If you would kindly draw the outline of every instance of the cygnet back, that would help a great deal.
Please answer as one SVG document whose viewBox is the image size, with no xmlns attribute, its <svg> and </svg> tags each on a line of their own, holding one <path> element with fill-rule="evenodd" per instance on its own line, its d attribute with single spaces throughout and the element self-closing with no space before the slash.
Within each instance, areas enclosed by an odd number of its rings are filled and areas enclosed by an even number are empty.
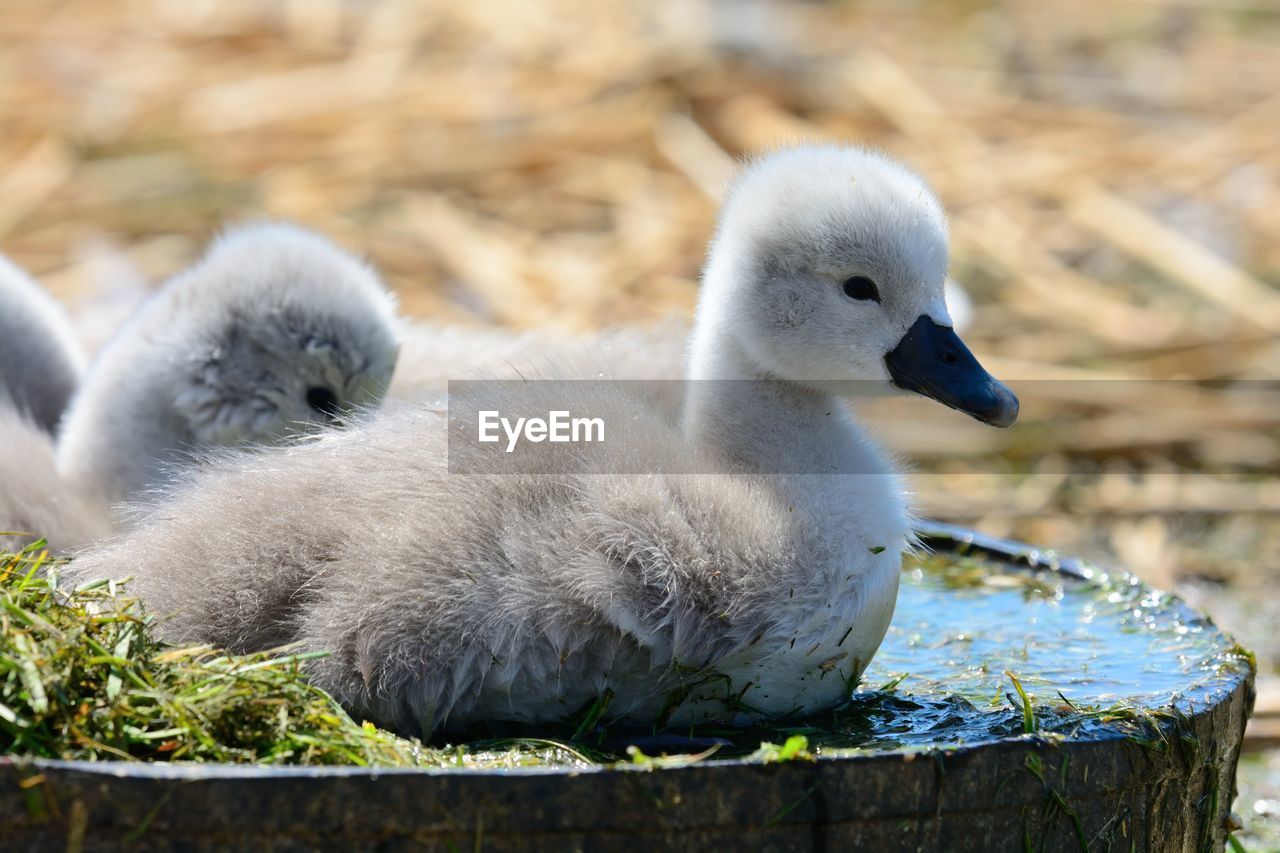
<svg viewBox="0 0 1280 853">
<path fill-rule="evenodd" d="M 70 330 L 69 323 L 62 309 L 49 294 L 13 263 L 0 256 L 0 406 L 8 406 L 28 414 L 33 422 L 49 434 L 54 432 L 78 384 L 84 361 L 80 348 Z"/>
</svg>

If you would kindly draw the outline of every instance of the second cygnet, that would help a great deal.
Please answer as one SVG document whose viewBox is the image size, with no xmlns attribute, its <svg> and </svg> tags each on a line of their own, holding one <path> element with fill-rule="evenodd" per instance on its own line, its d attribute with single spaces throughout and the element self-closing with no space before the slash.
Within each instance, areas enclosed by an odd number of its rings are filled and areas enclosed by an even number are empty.
<svg viewBox="0 0 1280 853">
<path fill-rule="evenodd" d="M 322 237 L 294 226 L 270 223 L 234 229 L 216 241 L 202 260 L 164 285 L 108 343 L 89 370 L 65 418 L 56 457 L 63 478 L 110 504 L 140 500 L 150 488 L 161 487 L 201 452 L 224 447 L 271 443 L 381 402 L 399 353 L 394 300 L 371 268 Z"/>
</svg>

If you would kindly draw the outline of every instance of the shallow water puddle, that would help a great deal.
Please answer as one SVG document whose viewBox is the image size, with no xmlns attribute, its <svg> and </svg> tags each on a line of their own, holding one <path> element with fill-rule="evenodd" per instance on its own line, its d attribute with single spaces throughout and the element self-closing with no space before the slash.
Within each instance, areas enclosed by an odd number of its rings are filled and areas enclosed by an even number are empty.
<svg viewBox="0 0 1280 853">
<path fill-rule="evenodd" d="M 853 746 L 882 748 L 944 746 L 1022 733 L 1029 728 L 1088 736 L 1105 736 L 1153 712 L 1203 703 L 1247 662 L 1233 639 L 1174 597 L 1160 593 L 1128 577 L 1081 580 L 1061 574 L 1016 570 L 993 560 L 941 554 L 905 567 L 894 621 L 849 708 L 835 713 L 835 728 L 818 741 L 832 748 L 843 734 Z M 1029 725 L 1010 672 L 1029 696 L 1035 710 Z M 896 682 L 891 693 L 867 689 Z"/>
</svg>

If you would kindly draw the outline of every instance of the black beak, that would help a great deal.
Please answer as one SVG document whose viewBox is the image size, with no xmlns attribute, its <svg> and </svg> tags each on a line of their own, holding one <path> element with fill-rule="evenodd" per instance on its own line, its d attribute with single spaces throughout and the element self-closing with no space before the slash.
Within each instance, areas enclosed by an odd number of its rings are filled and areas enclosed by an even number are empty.
<svg viewBox="0 0 1280 853">
<path fill-rule="evenodd" d="M 1008 427 L 1016 421 L 1019 410 L 1018 400 L 1010 389 L 987 372 L 951 328 L 939 324 L 923 314 L 915 322 L 892 351 L 885 356 L 885 363 L 894 385 L 906 390 L 922 394 L 993 426 Z"/>
<path fill-rule="evenodd" d="M 309 407 L 328 421 L 333 421 L 340 417 L 343 411 L 335 392 L 329 388 L 321 386 L 309 388 L 306 393 L 306 401 Z"/>
</svg>

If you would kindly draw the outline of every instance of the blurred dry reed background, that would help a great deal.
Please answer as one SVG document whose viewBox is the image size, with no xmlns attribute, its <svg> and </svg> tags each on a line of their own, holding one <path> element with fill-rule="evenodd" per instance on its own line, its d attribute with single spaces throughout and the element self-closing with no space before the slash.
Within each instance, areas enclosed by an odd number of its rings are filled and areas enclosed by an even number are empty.
<svg viewBox="0 0 1280 853">
<path fill-rule="evenodd" d="M 71 0 L 5 4 L 0 13 L 0 247 L 88 316 L 86 335 L 99 338 L 115 319 L 96 296 L 107 280 L 120 290 L 132 265 L 155 281 L 186 263 L 221 222 L 265 215 L 300 220 L 367 254 L 396 288 L 408 313 L 453 322 L 587 329 L 690 313 L 717 199 L 738 155 L 799 139 L 838 139 L 880 146 L 911 163 L 935 185 L 953 219 L 953 270 L 977 306 L 969 341 L 998 376 L 1045 381 L 1022 384 L 1024 420 L 1011 432 L 986 430 L 928 403 L 897 401 L 887 439 L 918 462 L 920 500 L 930 514 L 1097 557 L 1189 594 L 1260 650 L 1264 673 L 1280 659 L 1273 588 L 1280 572 L 1280 385 L 1280 350 L 1280 9 L 1261 0 L 787 3 L 764 0 L 422 0 Z"/>
</svg>

